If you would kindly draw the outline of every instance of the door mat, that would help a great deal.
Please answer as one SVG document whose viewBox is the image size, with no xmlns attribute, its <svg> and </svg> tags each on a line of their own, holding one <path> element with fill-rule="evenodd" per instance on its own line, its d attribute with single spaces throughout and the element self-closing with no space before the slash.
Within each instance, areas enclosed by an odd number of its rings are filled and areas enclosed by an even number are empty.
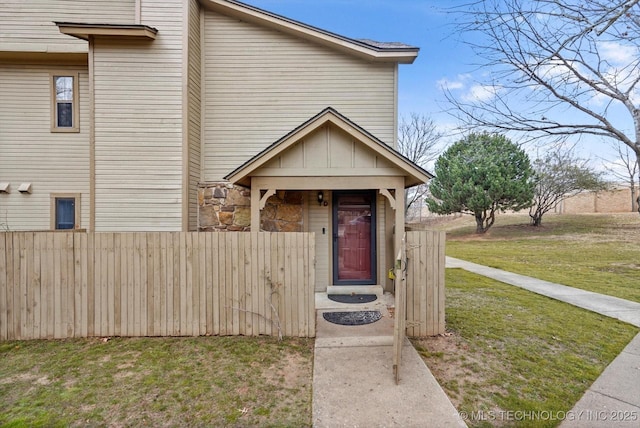
<svg viewBox="0 0 640 428">
<path fill-rule="evenodd" d="M 333 301 L 341 303 L 346 303 L 350 304 L 357 303 L 369 303 L 377 300 L 377 296 L 374 294 L 349 295 L 348 295 L 332 294 L 327 297 Z"/>
<path fill-rule="evenodd" d="M 344 325 L 363 325 L 372 323 L 378 321 L 382 316 L 379 311 L 358 311 L 354 312 L 327 312 L 323 313 L 323 317 L 326 321 L 337 324 Z"/>
</svg>

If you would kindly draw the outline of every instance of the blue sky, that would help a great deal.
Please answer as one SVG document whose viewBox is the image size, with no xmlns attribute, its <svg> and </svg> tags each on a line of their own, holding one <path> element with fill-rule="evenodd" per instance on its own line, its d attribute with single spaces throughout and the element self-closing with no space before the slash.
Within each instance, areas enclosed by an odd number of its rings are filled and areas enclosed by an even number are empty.
<svg viewBox="0 0 640 428">
<path fill-rule="evenodd" d="M 471 98 L 486 95 L 480 86 L 475 86 L 473 76 L 482 73 L 478 70 L 477 61 L 471 49 L 462 39 L 468 35 L 456 33 L 454 7 L 465 4 L 469 0 L 241 0 L 246 3 L 308 24 L 352 38 L 367 38 L 379 41 L 396 41 L 420 47 L 420 54 L 413 64 L 400 66 L 399 85 L 399 112 L 402 117 L 412 113 L 425 114 L 433 119 L 442 130 L 455 129 L 455 119 L 444 111 L 448 106 L 441 87 L 444 81 L 458 96 Z M 580 156 L 592 158 L 592 165 L 598 169 L 602 168 L 602 162 L 597 156 L 615 157 L 612 149 L 601 143 L 582 142 L 578 147 Z M 454 139 L 461 138 L 457 134 Z"/>
<path fill-rule="evenodd" d="M 402 116 L 413 112 L 426 114 L 443 124 L 454 121 L 448 115 L 441 113 L 445 106 L 444 97 L 437 83 L 442 79 L 456 80 L 458 75 L 465 73 L 472 66 L 464 64 L 470 59 L 471 50 L 453 35 L 454 29 L 451 23 L 453 17 L 446 9 L 462 1 L 431 0 L 242 0 L 246 3 L 350 38 L 365 38 L 381 41 L 396 41 L 419 47 L 421 52 L 413 64 L 400 66 L 399 85 L 399 111 Z"/>
</svg>

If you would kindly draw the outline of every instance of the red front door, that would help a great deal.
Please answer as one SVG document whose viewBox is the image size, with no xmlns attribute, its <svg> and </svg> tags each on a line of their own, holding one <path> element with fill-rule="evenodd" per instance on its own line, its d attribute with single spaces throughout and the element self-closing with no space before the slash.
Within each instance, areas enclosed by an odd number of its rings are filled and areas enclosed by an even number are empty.
<svg viewBox="0 0 640 428">
<path fill-rule="evenodd" d="M 371 191 L 354 192 L 335 192 L 333 202 L 333 218 L 334 240 L 333 256 L 334 266 L 334 284 L 338 285 L 357 284 L 376 284 L 375 267 L 375 192 Z"/>
</svg>

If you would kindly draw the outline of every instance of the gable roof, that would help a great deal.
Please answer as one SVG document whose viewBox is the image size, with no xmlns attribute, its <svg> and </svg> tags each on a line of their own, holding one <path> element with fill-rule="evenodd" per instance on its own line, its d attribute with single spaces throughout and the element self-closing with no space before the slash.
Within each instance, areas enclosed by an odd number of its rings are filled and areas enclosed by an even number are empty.
<svg viewBox="0 0 640 428">
<path fill-rule="evenodd" d="M 406 178 L 405 185 L 409 187 L 426 182 L 434 176 L 365 130 L 331 107 L 327 107 L 319 113 L 302 124 L 269 146 L 224 177 L 231 182 L 249 187 L 251 175 L 301 140 L 326 124 L 330 123 L 338 127 L 372 151 L 383 158 L 401 171 Z"/>
<path fill-rule="evenodd" d="M 414 63 L 420 48 L 396 42 L 378 42 L 367 39 L 354 39 L 343 36 L 297 21 L 255 7 L 235 0 L 200 0 L 201 4 L 207 9 L 248 22 L 255 23 L 267 27 L 349 53 L 370 61 L 379 62 L 394 62 L 407 64 Z"/>
</svg>

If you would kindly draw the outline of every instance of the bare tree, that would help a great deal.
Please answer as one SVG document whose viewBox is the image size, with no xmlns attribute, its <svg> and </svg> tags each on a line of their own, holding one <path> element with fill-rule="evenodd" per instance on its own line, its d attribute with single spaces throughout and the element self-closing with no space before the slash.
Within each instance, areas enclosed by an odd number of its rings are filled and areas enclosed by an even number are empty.
<svg viewBox="0 0 640 428">
<path fill-rule="evenodd" d="M 443 135 L 437 128 L 433 120 L 424 115 L 413 113 L 408 117 L 402 117 L 399 127 L 398 134 L 398 151 L 410 160 L 419 166 L 426 169 L 428 164 L 436 159 L 439 154 L 439 144 Z M 424 200 L 426 196 L 428 188 L 427 184 L 422 184 L 408 189 L 405 195 L 405 212 L 415 204 L 424 205 Z"/>
<path fill-rule="evenodd" d="M 638 173 L 639 167 L 639 163 L 637 158 L 633 154 L 627 146 L 616 145 L 618 157 L 612 162 L 604 165 L 605 169 L 613 176 L 620 180 L 625 181 L 629 186 L 631 198 L 631 211 L 634 212 L 639 210 L 638 203 L 638 195 L 637 197 L 635 178 Z"/>
<path fill-rule="evenodd" d="M 597 137 L 598 141 L 612 140 L 625 144 L 640 159 L 640 34 L 640 0 L 480 0 L 466 6 L 463 30 L 474 32 L 472 46 L 482 60 L 481 66 L 487 68 L 486 81 L 477 82 L 475 97 L 456 96 L 453 89 L 445 91 L 447 97 L 454 107 L 451 111 L 467 126 L 475 129 L 479 126 L 498 132 L 513 131 L 531 138 Z"/>
<path fill-rule="evenodd" d="M 533 168 L 535 172 L 535 185 L 533 205 L 529 209 L 529 214 L 532 226 L 541 226 L 543 215 L 552 209 L 563 200 L 589 190 L 605 190 L 608 186 L 601 175 L 588 166 L 588 160 L 581 159 L 576 156 L 573 148 L 567 150 L 562 146 L 558 146 L 543 157 L 536 159 L 533 163 Z"/>
</svg>

